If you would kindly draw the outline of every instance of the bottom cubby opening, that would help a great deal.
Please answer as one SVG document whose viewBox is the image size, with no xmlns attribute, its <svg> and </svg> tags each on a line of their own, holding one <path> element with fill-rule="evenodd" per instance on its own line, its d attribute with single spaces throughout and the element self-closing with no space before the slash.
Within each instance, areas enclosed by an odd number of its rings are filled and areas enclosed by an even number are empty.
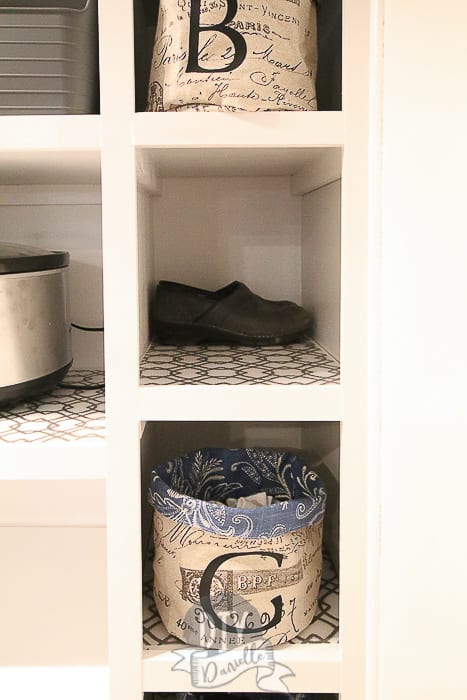
<svg viewBox="0 0 467 700">
<path fill-rule="evenodd" d="M 167 630 L 162 622 L 153 594 L 153 562 L 154 556 L 152 531 L 153 511 L 147 499 L 152 470 L 157 466 L 192 451 L 207 448 L 260 448 L 295 453 L 308 466 L 319 475 L 326 487 L 327 501 L 323 532 L 323 563 L 316 610 L 312 622 L 284 644 L 273 647 L 278 649 L 295 645 L 336 645 L 339 641 L 339 587 L 338 570 L 339 566 L 338 533 L 339 505 L 339 460 L 340 424 L 336 422 L 218 422 L 151 422 L 146 424 L 142 439 L 142 528 L 144 561 L 143 578 L 143 645 L 145 653 L 192 647 Z"/>
</svg>

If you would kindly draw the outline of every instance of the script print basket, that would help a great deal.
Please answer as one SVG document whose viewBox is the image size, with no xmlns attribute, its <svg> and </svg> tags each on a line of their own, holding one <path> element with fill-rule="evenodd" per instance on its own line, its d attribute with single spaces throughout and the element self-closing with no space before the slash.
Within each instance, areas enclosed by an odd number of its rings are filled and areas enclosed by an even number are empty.
<svg viewBox="0 0 467 700">
<path fill-rule="evenodd" d="M 323 481 L 302 459 L 291 453 L 259 449 L 206 448 L 174 459 L 154 469 L 148 498 L 154 509 L 154 596 L 162 620 L 168 631 L 188 644 L 215 649 L 267 642 L 273 645 L 286 643 L 310 624 L 316 609 L 322 569 L 322 532 L 326 495 Z M 261 492 L 273 496 L 276 503 L 258 508 L 235 508 L 224 505 L 227 498 L 245 497 Z"/>
</svg>

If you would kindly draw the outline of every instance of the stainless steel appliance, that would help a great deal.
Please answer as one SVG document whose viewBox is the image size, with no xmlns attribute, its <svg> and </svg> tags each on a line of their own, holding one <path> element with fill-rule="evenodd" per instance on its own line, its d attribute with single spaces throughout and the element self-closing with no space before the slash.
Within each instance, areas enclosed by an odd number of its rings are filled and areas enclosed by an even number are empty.
<svg viewBox="0 0 467 700">
<path fill-rule="evenodd" d="M 69 253 L 50 251 L 19 245 L 13 245 L 0 242 L 0 405 L 8 404 L 47 391 L 64 377 L 72 363 L 71 330 L 69 317 L 67 280 L 69 260 Z"/>
</svg>

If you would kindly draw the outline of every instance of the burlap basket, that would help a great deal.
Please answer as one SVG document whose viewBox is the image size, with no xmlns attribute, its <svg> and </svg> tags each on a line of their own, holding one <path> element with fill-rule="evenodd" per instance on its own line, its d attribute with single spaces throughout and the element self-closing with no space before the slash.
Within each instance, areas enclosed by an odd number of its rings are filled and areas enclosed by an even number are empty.
<svg viewBox="0 0 467 700">
<path fill-rule="evenodd" d="M 148 499 L 154 508 L 154 597 L 162 620 L 169 632 L 189 644 L 213 649 L 234 647 L 267 640 L 272 645 L 286 643 L 310 624 L 315 613 L 322 569 L 321 542 L 326 495 L 323 481 L 295 454 L 259 449 L 225 449 L 211 448 L 189 453 L 153 470 Z M 224 506 L 225 499 L 249 496 L 263 491 L 277 499 L 275 503 L 254 509 Z"/>
<path fill-rule="evenodd" d="M 264 0 L 260 2 L 239 2 L 232 0 L 160 0 L 153 51 L 148 92 L 147 111 L 177 111 L 186 110 L 209 111 L 269 111 L 273 110 L 300 111 L 317 109 L 315 84 L 317 64 L 317 25 L 315 0 Z"/>
</svg>

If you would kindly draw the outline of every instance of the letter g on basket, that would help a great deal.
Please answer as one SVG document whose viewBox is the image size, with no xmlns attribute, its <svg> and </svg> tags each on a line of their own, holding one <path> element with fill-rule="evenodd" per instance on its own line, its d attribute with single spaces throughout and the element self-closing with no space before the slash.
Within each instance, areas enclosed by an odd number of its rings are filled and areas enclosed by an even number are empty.
<svg viewBox="0 0 467 700">
<path fill-rule="evenodd" d="M 221 555 L 212 560 L 205 570 L 201 579 L 199 588 L 200 604 L 216 627 L 222 630 L 238 634 L 247 634 L 264 632 L 280 623 L 283 612 L 283 602 L 281 594 L 270 600 L 274 608 L 274 614 L 271 620 L 263 626 L 254 628 L 245 628 L 237 627 L 228 624 L 218 617 L 213 607 L 211 600 L 211 587 L 212 581 L 218 569 L 224 562 L 236 557 L 245 556 L 266 556 L 275 559 L 280 568 L 285 557 L 281 554 L 265 551 L 254 551 L 252 552 L 244 552 Z"/>
</svg>

